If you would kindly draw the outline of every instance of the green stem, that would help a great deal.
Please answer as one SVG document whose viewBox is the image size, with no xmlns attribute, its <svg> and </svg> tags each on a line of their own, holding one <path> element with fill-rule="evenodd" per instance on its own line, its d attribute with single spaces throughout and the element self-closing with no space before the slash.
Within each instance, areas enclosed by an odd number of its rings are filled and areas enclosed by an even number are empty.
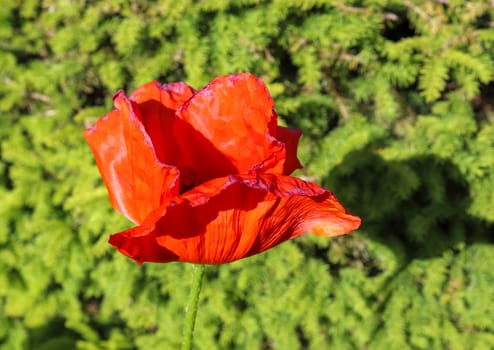
<svg viewBox="0 0 494 350">
<path fill-rule="evenodd" d="M 199 297 L 205 268 L 205 265 L 197 264 L 199 265 L 193 264 L 193 280 L 190 293 L 188 304 L 186 308 L 186 316 L 181 350 L 191 350 L 194 329 L 198 306 Z"/>
</svg>

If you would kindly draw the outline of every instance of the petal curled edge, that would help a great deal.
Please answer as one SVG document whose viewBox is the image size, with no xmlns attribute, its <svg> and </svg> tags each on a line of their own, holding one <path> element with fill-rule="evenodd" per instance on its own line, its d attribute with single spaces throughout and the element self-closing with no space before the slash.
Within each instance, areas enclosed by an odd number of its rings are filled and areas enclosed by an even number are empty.
<svg viewBox="0 0 494 350">
<path fill-rule="evenodd" d="M 173 134 L 173 125 L 176 110 L 188 100 L 196 92 L 193 88 L 182 82 L 163 84 L 153 81 L 141 86 L 130 95 L 129 99 L 137 104 L 140 113 L 139 117 L 147 133 L 152 141 L 155 152 L 158 158 L 162 163 L 176 165 L 177 158 L 180 153 Z"/>
<path fill-rule="evenodd" d="M 346 211 L 331 192 L 316 185 L 293 177 L 269 174 L 256 175 L 234 175 L 206 182 L 181 196 L 151 214 L 142 225 L 111 236 L 110 243 L 123 253 L 140 263 L 147 261 L 158 262 L 179 261 L 195 263 L 218 264 L 230 262 L 265 251 L 280 243 L 306 233 L 312 233 L 324 236 L 335 236 L 345 234 L 360 227 L 360 219 Z"/>
<path fill-rule="evenodd" d="M 157 158 L 150 139 L 138 118 L 138 112 L 121 90 L 114 96 L 114 102 L 116 109 L 97 121 L 95 125 L 84 131 L 84 136 L 94 155 L 98 168 L 109 193 L 110 201 L 114 208 L 133 222 L 140 223 L 154 210 L 171 198 L 178 194 L 178 185 L 179 171 L 175 168 L 161 163 Z"/>
<path fill-rule="evenodd" d="M 183 123 L 175 124 L 175 138 L 180 145 L 181 155 L 179 169 L 188 169 L 184 172 L 190 175 L 198 183 L 236 173 L 247 173 L 252 167 L 257 171 L 265 172 L 282 173 L 285 159 L 285 149 L 284 144 L 275 138 L 277 117 L 273 110 L 274 103 L 266 87 L 262 81 L 249 73 L 241 73 L 219 77 L 213 80 L 205 87 L 199 91 L 178 110 L 176 115 Z"/>
</svg>

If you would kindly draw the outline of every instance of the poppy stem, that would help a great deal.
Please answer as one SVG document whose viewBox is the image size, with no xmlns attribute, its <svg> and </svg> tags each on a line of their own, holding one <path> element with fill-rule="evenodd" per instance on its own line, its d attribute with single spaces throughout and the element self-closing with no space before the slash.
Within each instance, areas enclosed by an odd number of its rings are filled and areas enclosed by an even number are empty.
<svg viewBox="0 0 494 350">
<path fill-rule="evenodd" d="M 184 327 L 182 344 L 181 349 L 184 350 L 191 350 L 196 317 L 197 313 L 198 305 L 202 282 L 205 269 L 205 265 L 201 264 L 193 264 L 193 278 L 188 304 L 186 310 L 185 326 Z"/>
</svg>

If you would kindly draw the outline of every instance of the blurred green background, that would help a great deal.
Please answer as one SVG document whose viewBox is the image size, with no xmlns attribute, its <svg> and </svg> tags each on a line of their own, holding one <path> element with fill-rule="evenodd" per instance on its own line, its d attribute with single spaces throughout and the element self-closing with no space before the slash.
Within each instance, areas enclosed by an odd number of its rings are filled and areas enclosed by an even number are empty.
<svg viewBox="0 0 494 350">
<path fill-rule="evenodd" d="M 265 253 L 232 264 L 207 267 L 195 334 L 195 349 L 493 349 L 494 343 L 494 5 L 492 1 L 364 0 L 240 0 L 164 1 L 1 0 L 0 13 L 0 348 L 9 350 L 104 349 L 177 349 L 180 343 L 192 266 L 178 263 L 137 265 L 107 245 L 108 235 L 132 225 L 112 210 L 82 131 L 112 108 L 111 96 L 121 87 L 129 93 L 140 84 L 156 79 L 163 82 L 184 81 L 198 89 L 219 75 L 249 70 L 266 81 L 284 124 L 304 130 L 299 155 L 306 167 L 297 174 L 331 188 L 348 209 L 364 218 L 361 230 L 343 238 L 327 239 L 307 235 Z"/>
</svg>

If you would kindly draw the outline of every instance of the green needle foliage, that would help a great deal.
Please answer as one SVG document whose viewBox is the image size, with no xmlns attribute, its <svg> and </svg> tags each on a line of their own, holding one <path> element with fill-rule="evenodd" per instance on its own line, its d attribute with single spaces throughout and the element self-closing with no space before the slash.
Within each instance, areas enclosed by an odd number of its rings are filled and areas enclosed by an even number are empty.
<svg viewBox="0 0 494 350">
<path fill-rule="evenodd" d="M 132 225 L 112 210 L 89 149 L 82 138 L 82 131 L 112 108 L 111 97 L 120 87 L 129 92 L 149 80 L 185 81 L 198 89 L 215 76 L 247 70 L 263 78 L 275 99 L 277 110 L 285 124 L 304 130 L 299 155 L 307 167 L 295 174 L 332 188 L 344 205 L 364 219 L 360 232 L 332 240 L 306 235 L 258 256 L 206 270 L 194 338 L 195 349 L 494 349 L 494 224 L 494 9 L 491 1 L 365 0 L 244 0 L 162 1 L 3 0 L 0 9 L 0 349 L 56 350 L 179 349 L 193 266 L 174 263 L 137 265 L 108 246 L 108 236 Z"/>
</svg>

